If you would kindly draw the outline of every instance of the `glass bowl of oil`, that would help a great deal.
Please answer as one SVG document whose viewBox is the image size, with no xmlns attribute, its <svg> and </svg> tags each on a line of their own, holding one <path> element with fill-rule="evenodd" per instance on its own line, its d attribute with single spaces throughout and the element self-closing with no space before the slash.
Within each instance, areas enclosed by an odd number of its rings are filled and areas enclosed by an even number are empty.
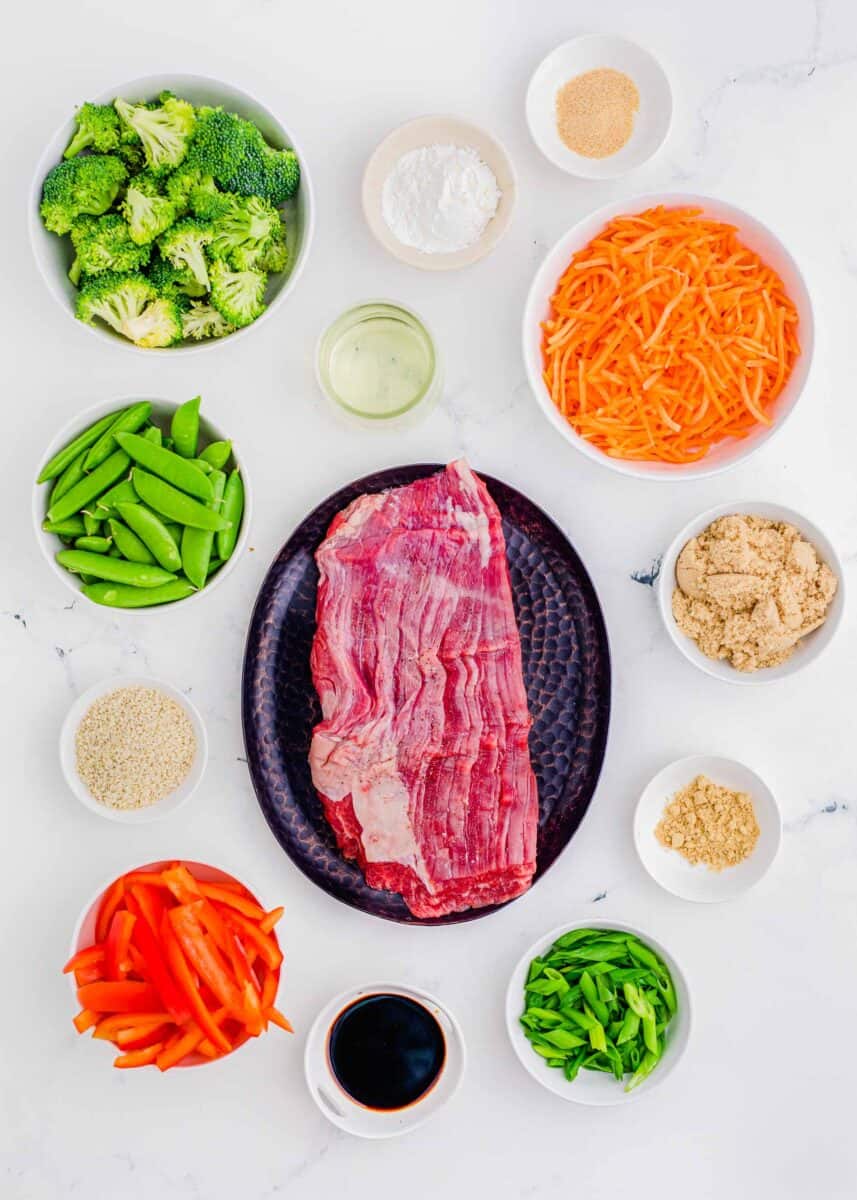
<svg viewBox="0 0 857 1200">
<path fill-rule="evenodd" d="M 434 341 L 423 320 L 412 311 L 390 301 L 364 301 L 339 316 L 322 334 L 317 347 L 316 367 L 319 386 L 330 401 L 346 414 L 362 423 L 399 421 L 416 412 L 425 413 L 438 397 L 442 387 L 441 363 Z"/>
</svg>

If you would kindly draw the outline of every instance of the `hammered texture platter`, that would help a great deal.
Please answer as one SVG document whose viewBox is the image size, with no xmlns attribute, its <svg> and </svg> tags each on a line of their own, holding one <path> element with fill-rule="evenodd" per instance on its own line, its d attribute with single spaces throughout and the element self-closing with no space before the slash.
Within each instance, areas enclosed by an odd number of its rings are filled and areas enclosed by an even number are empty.
<svg viewBox="0 0 857 1200">
<path fill-rule="evenodd" d="M 407 484 L 443 468 L 437 464 L 419 464 L 386 470 L 351 483 L 324 501 L 300 524 L 272 563 L 258 597 L 248 633 L 242 687 L 243 727 L 249 768 L 259 804 L 277 840 L 297 866 L 314 882 L 333 897 L 370 914 L 403 923 L 446 924 L 482 917 L 502 906 L 492 906 L 427 920 L 415 919 L 398 894 L 368 888 L 358 866 L 342 858 L 311 781 L 308 754 L 313 729 L 321 714 L 310 671 L 318 573 L 313 556 L 335 515 L 358 496 Z M 535 883 L 554 862 L 579 826 L 594 793 L 605 752 L 610 708 L 610 661 L 606 629 L 597 596 L 581 560 L 557 526 L 520 492 L 479 472 L 502 515 L 529 707 L 533 721 L 529 750 L 538 785 L 539 821 Z"/>
</svg>

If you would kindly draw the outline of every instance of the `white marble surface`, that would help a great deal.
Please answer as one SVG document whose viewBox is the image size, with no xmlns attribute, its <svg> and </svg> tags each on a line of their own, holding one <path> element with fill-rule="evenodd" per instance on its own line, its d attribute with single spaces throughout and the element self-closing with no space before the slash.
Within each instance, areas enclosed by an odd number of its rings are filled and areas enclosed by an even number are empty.
<svg viewBox="0 0 857 1200">
<path fill-rule="evenodd" d="M 857 109 L 857 10 L 851 0 L 602 0 L 590 2 L 329 0 L 117 4 L 44 0 L 6 13 L 2 43 L 3 244 L 4 446 L 0 643 L 5 757 L 0 874 L 0 1194 L 12 1200 L 211 1200 L 492 1194 L 497 1200 L 582 1194 L 593 1200 L 734 1197 L 843 1200 L 855 1191 L 854 1099 L 857 890 L 857 772 L 854 765 L 854 608 L 831 652 L 807 672 L 770 689 L 733 689 L 696 672 L 665 639 L 649 588 L 635 581 L 689 516 L 729 497 L 774 499 L 814 514 L 840 546 L 857 589 L 856 400 L 857 231 L 854 114 Z M 461 454 L 524 490 L 562 524 L 590 569 L 604 606 L 613 646 L 615 699 L 609 756 L 589 817 L 555 869 L 524 899 L 486 921 L 443 930 L 397 928 L 350 911 L 311 886 L 282 855 L 259 813 L 242 758 L 238 689 L 245 628 L 265 567 L 296 522 L 335 486 L 374 467 Z M 819 342 L 813 376 L 790 426 L 747 466 L 712 480 L 666 487 L 620 479 L 571 452 L 540 416 L 523 380 L 518 324 L 527 282 L 546 247 L 580 215 L 613 197 L 685 187 L 735 200 L 775 226 L 803 265 L 815 300 Z M 184 359 L 145 358 L 91 340 L 54 306 L 32 264 L 23 221 L 25 187 L 42 143 L 77 102 L 119 80 L 167 69 L 215 74 L 259 94 L 294 127 L 306 149 L 318 196 L 319 234 L 306 275 L 282 313 L 242 343 Z M 210 413 L 239 440 L 257 492 L 252 551 L 206 605 L 129 620 L 74 603 L 40 560 L 28 520 L 33 465 L 57 427 L 95 399 L 137 392 L 183 399 L 201 390 Z M 70 990 L 58 972 L 79 907 L 101 879 L 144 859 L 188 855 L 228 865 L 286 908 L 283 1004 L 299 1031 L 293 1040 L 275 1033 L 204 1073 L 113 1072 L 101 1047 L 73 1035 Z M 588 1110 L 561 1103 L 526 1077 L 505 1043 L 502 991 L 516 957 L 543 929 L 590 914 L 645 924 L 683 960 L 694 988 L 696 1026 L 684 1065 L 660 1090 L 621 1110 Z M 305 1094 L 300 1055 L 311 1017 L 331 994 L 375 975 L 410 980 L 442 995 L 460 1016 L 470 1045 L 470 1072 L 454 1104 L 409 1138 L 380 1145 L 352 1140 L 328 1124 Z M 481 123 L 505 141 L 519 170 L 520 198 L 513 228 L 493 257 L 455 277 L 417 273 L 384 256 L 367 234 L 359 209 L 360 169 L 374 145 L 395 123 L 427 111 L 452 111 Z M 195 697 L 212 734 L 211 765 L 197 798 L 167 823 L 127 831 L 84 812 L 63 785 L 55 750 L 61 719 L 76 693 L 104 675 L 144 669 L 165 674 Z M 632 851 L 630 816 L 641 786 L 668 759 L 695 752 L 723 752 L 758 768 L 778 793 L 788 829 L 776 868 L 752 894 L 725 907 L 693 907 L 662 892 L 645 876 Z M 676 124 L 661 156 L 632 178 L 609 184 L 576 183 L 540 158 L 524 127 L 523 94 L 528 75 L 548 48 L 589 29 L 627 33 L 661 56 L 675 82 Z M 409 433 L 357 433 L 339 427 L 322 405 L 312 377 L 312 347 L 322 324 L 355 299 L 381 294 L 412 303 L 431 321 L 447 363 L 446 397 L 428 422 Z"/>
</svg>

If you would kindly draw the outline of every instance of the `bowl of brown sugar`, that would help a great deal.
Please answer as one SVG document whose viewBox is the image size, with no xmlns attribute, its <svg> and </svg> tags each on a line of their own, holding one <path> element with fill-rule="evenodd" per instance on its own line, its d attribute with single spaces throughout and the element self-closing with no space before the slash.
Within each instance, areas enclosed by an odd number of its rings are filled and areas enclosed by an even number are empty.
<svg viewBox="0 0 857 1200">
<path fill-rule="evenodd" d="M 697 902 L 715 902 L 735 898 L 759 882 L 775 860 L 782 836 L 781 814 L 772 791 L 756 772 L 736 761 L 724 757 L 699 755 L 681 759 L 666 766 L 651 780 L 640 797 L 634 819 L 634 842 L 642 864 L 655 881 L 678 897 Z"/>
<path fill-rule="evenodd" d="M 526 101 L 527 120 L 534 141 L 549 160 L 567 172 L 588 179 L 615 179 L 643 165 L 660 149 L 668 134 L 672 118 L 672 95 L 668 77 L 656 59 L 646 50 L 625 38 L 596 34 L 579 37 L 560 45 L 541 62 L 530 80 Z"/>
</svg>

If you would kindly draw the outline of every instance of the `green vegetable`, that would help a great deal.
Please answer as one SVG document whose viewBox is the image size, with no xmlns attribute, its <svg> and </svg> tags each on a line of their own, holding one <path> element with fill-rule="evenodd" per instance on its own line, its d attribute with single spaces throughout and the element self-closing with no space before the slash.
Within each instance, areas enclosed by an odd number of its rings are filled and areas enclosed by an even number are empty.
<svg viewBox="0 0 857 1200">
<path fill-rule="evenodd" d="M 211 257 L 225 260 L 234 269 L 248 269 L 256 267 L 273 240 L 279 236 L 281 225 L 280 215 L 275 207 L 257 196 L 224 196 L 218 198 L 222 202 L 220 215 L 208 224 Z"/>
<path fill-rule="evenodd" d="M 82 514 L 83 518 L 85 533 L 88 536 L 96 536 L 100 535 L 102 522 L 85 510 Z"/>
<path fill-rule="evenodd" d="M 186 459 L 194 458 L 197 452 L 199 429 L 199 412 L 201 400 L 199 395 L 177 407 L 172 419 L 170 431 L 176 454 Z M 207 500 L 211 498 L 210 486 L 200 498 Z M 193 492 L 194 496 L 200 493 Z"/>
<path fill-rule="evenodd" d="M 117 520 L 111 518 L 108 523 L 114 543 L 123 557 L 131 562 L 147 564 L 152 564 L 156 561 L 154 556 L 141 539 L 128 526 Z"/>
<path fill-rule="evenodd" d="M 115 109 L 123 123 L 141 139 L 148 167 L 158 170 L 177 166 L 185 156 L 196 121 L 193 106 L 188 102 L 169 95 L 160 106 L 150 107 L 144 104 L 133 105 L 122 99 L 115 100 Z"/>
<path fill-rule="evenodd" d="M 50 231 L 61 235 L 70 232 L 74 221 L 83 214 L 102 215 L 112 206 L 127 176 L 127 169 L 120 159 L 109 155 L 93 154 L 62 161 L 53 168 L 44 181 L 40 211 L 45 227 Z"/>
<path fill-rule="evenodd" d="M 209 304 L 201 303 L 193 303 L 183 315 L 183 332 L 185 337 L 196 341 L 225 336 L 234 331 L 234 326 L 229 323 L 218 310 Z"/>
<path fill-rule="evenodd" d="M 159 426 L 151 425 L 144 430 L 142 435 L 147 441 L 157 446 L 161 446 L 163 441 L 163 436 Z"/>
<path fill-rule="evenodd" d="M 181 568 L 181 557 L 178 546 L 174 538 L 157 515 L 141 504 L 120 504 L 118 508 L 121 516 L 134 534 L 141 540 L 147 549 L 164 569 L 175 572 Z"/>
<path fill-rule="evenodd" d="M 275 205 L 281 204 L 296 193 L 300 180 L 300 167 L 296 156 L 292 150 L 276 150 L 269 146 L 256 126 L 234 114 L 227 113 L 220 108 L 203 108 L 199 111 L 187 159 L 188 165 L 197 167 L 202 174 L 210 175 L 224 190 L 246 196 L 258 196 Z"/>
<path fill-rule="evenodd" d="M 631 934 L 622 931 L 584 929 L 574 929 L 556 940 L 548 951 L 531 962 L 524 987 L 525 1004 L 520 1023 L 535 1052 L 551 1067 L 561 1068 L 568 1082 L 573 1081 L 581 1069 L 600 1071 L 621 1080 L 628 1077 L 624 1090 L 630 1091 L 655 1069 L 663 1053 L 668 1026 L 677 1009 L 675 989 L 668 968 L 654 951 Z"/>
<path fill-rule="evenodd" d="M 76 514 L 61 521 L 52 521 L 44 520 L 41 528 L 46 532 L 52 533 L 63 538 L 74 538 L 85 535 L 85 526 L 82 516 Z"/>
<path fill-rule="evenodd" d="M 244 508 L 244 486 L 238 469 L 234 469 L 229 476 L 223 496 L 222 515 L 229 524 L 218 532 L 217 539 L 217 554 L 224 561 L 228 560 L 234 551 L 237 540 Z"/>
<path fill-rule="evenodd" d="M 216 470 L 222 470 L 228 461 L 232 450 L 232 445 L 231 441 L 217 441 L 209 444 L 200 454 L 200 459 L 208 464 Z"/>
<path fill-rule="evenodd" d="M 51 492 L 51 503 L 55 503 L 82 478 L 85 472 L 85 461 L 88 453 L 84 451 L 74 459 L 58 478 Z"/>
<path fill-rule="evenodd" d="M 210 224 L 194 218 L 185 218 L 172 226 L 158 238 L 158 247 L 162 255 L 176 268 L 188 270 L 200 287 L 203 293 L 208 291 L 210 286 L 205 249 L 214 238 L 214 231 Z"/>
<path fill-rule="evenodd" d="M 112 413 L 100 418 L 54 455 L 42 469 L 37 479 L 37 484 L 45 482 L 61 474 L 67 466 L 83 452 L 88 449 L 115 420 L 119 413 Z"/>
<path fill-rule="evenodd" d="M 173 224 L 176 218 L 176 209 L 172 201 L 161 193 L 159 182 L 150 175 L 143 173 L 135 177 L 130 183 L 120 210 L 129 227 L 130 238 L 137 244 L 141 245 L 152 242 Z"/>
<path fill-rule="evenodd" d="M 146 607 L 173 602 L 184 599 L 194 593 L 193 585 L 185 579 L 177 578 L 170 582 L 155 588 L 143 588 L 135 586 L 123 586 L 105 582 L 90 584 L 81 589 L 85 596 L 96 603 L 119 608 L 133 608 Z"/>
<path fill-rule="evenodd" d="M 175 579 L 174 575 L 158 566 L 133 563 L 103 554 L 74 549 L 61 551 L 55 556 L 58 564 L 73 572 L 89 574 L 98 579 L 129 585 L 139 588 L 152 588 L 171 582 Z"/>
<path fill-rule="evenodd" d="M 135 489 L 143 502 L 160 514 L 183 525 L 189 525 L 195 528 L 210 529 L 216 532 L 228 529 L 230 522 L 225 516 L 214 512 L 196 500 L 159 478 L 135 467 L 132 476 Z"/>
<path fill-rule="evenodd" d="M 131 433 L 119 433 L 116 438 L 122 448 L 137 463 L 181 490 L 204 501 L 210 501 L 212 497 L 212 487 L 208 476 L 198 467 L 178 454 L 159 446 L 155 446 L 145 438 Z"/>
<path fill-rule="evenodd" d="M 72 158 L 83 150 L 89 148 L 102 153 L 107 153 L 117 149 L 120 142 L 120 131 L 118 115 L 112 105 L 104 105 L 85 102 L 75 115 L 77 129 L 64 153 L 64 159 Z"/>
<path fill-rule="evenodd" d="M 210 270 L 211 290 L 211 305 L 234 327 L 242 327 L 250 324 L 258 318 L 265 309 L 264 297 L 267 277 L 264 273 L 250 269 L 233 271 L 223 262 L 218 260 L 213 263 Z"/>
<path fill-rule="evenodd" d="M 86 281 L 78 294 L 76 304 L 76 314 L 80 320 L 91 325 L 98 316 L 120 334 L 130 337 L 134 322 L 138 320 L 149 305 L 157 299 L 157 292 L 141 273 L 120 274 L 112 272 L 106 272 Z"/>
<path fill-rule="evenodd" d="M 83 536 L 76 539 L 74 543 L 75 549 L 86 551 L 99 554 L 106 554 L 112 546 L 112 539 L 98 536 Z"/>
<path fill-rule="evenodd" d="M 73 270 L 75 274 L 95 275 L 105 271 L 126 272 L 138 270 L 148 262 L 151 251 L 150 245 L 138 245 L 132 238 L 128 225 L 118 213 L 108 213 L 81 227 L 74 240 L 77 254 Z"/>
<path fill-rule="evenodd" d="M 117 505 L 122 502 L 131 503 L 137 502 L 138 498 L 130 479 L 125 479 L 99 496 L 96 502 L 95 513 L 101 520 L 112 516 L 115 517 L 118 512 Z"/>
<path fill-rule="evenodd" d="M 61 521 L 84 508 L 124 474 L 130 464 L 129 456 L 120 450 L 116 450 L 90 474 L 86 475 L 57 502 L 51 504 L 46 515 L 50 522 Z"/>
<path fill-rule="evenodd" d="M 185 575 L 198 588 L 203 587 L 207 578 L 215 536 L 213 531 L 193 528 L 188 526 L 184 528 L 181 543 L 181 564 Z M 210 504 L 216 512 L 223 498 L 226 484 L 226 474 L 221 471 L 213 471 L 211 478 L 213 496 Z"/>
<path fill-rule="evenodd" d="M 117 448 L 117 434 L 125 432 L 131 433 L 145 424 L 151 413 L 151 404 L 143 400 L 120 412 L 116 418 L 87 453 L 85 467 L 87 471 L 92 471 L 104 461 Z"/>
</svg>

